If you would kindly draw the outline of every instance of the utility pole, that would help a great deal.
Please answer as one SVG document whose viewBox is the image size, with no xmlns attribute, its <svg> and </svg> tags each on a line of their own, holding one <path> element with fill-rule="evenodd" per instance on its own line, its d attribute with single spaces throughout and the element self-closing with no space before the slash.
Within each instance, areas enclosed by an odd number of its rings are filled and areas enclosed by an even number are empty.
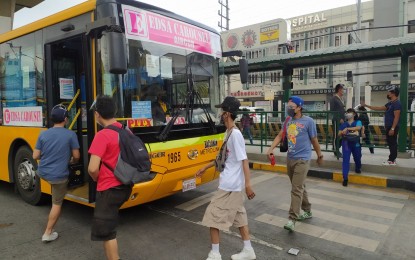
<svg viewBox="0 0 415 260">
<path fill-rule="evenodd" d="M 221 10 L 218 10 L 218 14 L 220 17 L 220 21 L 218 21 L 218 27 L 222 29 L 229 30 L 229 9 L 228 0 L 226 0 L 226 2 L 227 3 L 223 4 L 222 0 L 218 0 L 218 2 L 220 5 Z M 226 13 L 224 16 L 223 11 L 224 7 L 226 9 Z M 223 25 L 223 19 L 225 19 L 226 23 L 227 24 Z"/>
<path fill-rule="evenodd" d="M 354 88 L 355 98 L 354 107 L 360 104 L 360 75 L 359 77 L 360 71 L 359 66 L 359 62 L 357 62 L 355 68 L 356 74 L 354 82 L 355 82 L 355 90 Z M 355 42 L 361 43 L 361 35 L 360 31 L 361 27 L 361 0 L 357 0 L 357 19 L 356 34 L 357 41 Z"/>
<path fill-rule="evenodd" d="M 218 27 L 222 29 L 220 30 L 229 30 L 229 7 L 228 0 L 224 0 L 226 1 L 225 5 L 222 1 L 223 0 L 218 0 L 218 2 L 220 5 L 220 10 L 218 10 L 218 14 L 220 17 L 220 21 L 218 21 Z M 231 86 L 230 75 L 227 75 L 227 96 L 230 96 L 231 94 Z M 224 16 L 223 12 L 223 9 L 226 9 L 226 13 Z M 225 19 L 226 23 L 224 27 L 223 23 L 223 19 Z"/>
</svg>

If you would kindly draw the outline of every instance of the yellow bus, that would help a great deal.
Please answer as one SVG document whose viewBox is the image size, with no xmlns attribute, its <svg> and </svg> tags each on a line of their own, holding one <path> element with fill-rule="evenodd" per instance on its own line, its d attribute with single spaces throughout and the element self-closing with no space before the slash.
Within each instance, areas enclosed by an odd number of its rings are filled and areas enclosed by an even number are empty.
<svg viewBox="0 0 415 260">
<path fill-rule="evenodd" d="M 219 124 L 214 106 L 220 103 L 220 61 L 222 57 L 220 35 L 213 29 L 163 9 L 147 4 L 129 0 L 90 0 L 35 22 L 0 35 L 0 180 L 13 183 L 24 201 L 34 205 L 39 204 L 51 190 L 50 185 L 36 175 L 37 162 L 32 159 L 32 152 L 40 132 L 52 126 L 47 114 L 55 104 L 65 104 L 70 111 L 70 123 L 67 127 L 76 132 L 81 148 L 81 162 L 73 169 L 80 178 L 77 187 L 70 189 L 65 199 L 90 206 L 94 205 L 96 185 L 87 174 L 88 156 L 87 152 L 95 133 L 99 130 L 92 112 L 87 109 L 98 94 L 111 95 L 118 103 L 117 119 L 125 124 L 147 144 L 152 162 L 152 180 L 135 185 L 130 198 L 122 207 L 130 207 L 191 189 L 215 179 L 219 174 L 212 168 L 200 179 L 194 179 L 194 172 L 214 159 L 223 139 L 224 126 Z M 241 77 L 246 78 L 246 71 Z"/>
</svg>

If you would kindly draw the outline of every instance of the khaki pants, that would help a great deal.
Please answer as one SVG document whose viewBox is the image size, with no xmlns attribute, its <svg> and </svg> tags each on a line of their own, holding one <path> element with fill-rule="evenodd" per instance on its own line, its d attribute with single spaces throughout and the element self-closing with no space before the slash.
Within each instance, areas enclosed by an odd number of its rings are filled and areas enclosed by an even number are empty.
<svg viewBox="0 0 415 260">
<path fill-rule="evenodd" d="M 305 182 L 309 168 L 310 163 L 308 160 L 294 159 L 287 159 L 287 172 L 290 179 L 292 185 L 291 196 L 291 204 L 289 212 L 289 219 L 294 220 L 298 219 L 300 212 L 300 208 L 305 211 L 311 211 L 311 205 L 308 200 L 308 195 L 305 188 Z"/>
</svg>

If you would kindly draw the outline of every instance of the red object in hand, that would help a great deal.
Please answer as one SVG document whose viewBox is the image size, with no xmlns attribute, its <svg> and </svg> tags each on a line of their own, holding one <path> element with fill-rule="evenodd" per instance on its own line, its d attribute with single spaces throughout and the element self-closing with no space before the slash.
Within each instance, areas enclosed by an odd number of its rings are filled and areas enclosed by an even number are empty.
<svg viewBox="0 0 415 260">
<path fill-rule="evenodd" d="M 275 156 L 273 154 L 269 154 L 271 155 L 270 160 L 271 165 L 274 166 L 275 164 Z"/>
</svg>

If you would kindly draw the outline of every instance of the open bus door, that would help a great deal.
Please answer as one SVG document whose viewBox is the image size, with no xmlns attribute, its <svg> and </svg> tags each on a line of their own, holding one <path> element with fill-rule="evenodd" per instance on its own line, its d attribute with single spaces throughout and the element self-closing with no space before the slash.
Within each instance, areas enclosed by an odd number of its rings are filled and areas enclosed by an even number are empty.
<svg viewBox="0 0 415 260">
<path fill-rule="evenodd" d="M 80 151 L 81 155 L 79 163 L 71 168 L 77 175 L 76 187 L 71 188 L 66 195 L 75 200 L 84 202 L 85 203 L 90 202 L 89 181 L 90 179 L 87 171 L 88 163 L 88 136 L 87 127 L 88 123 L 87 112 L 87 96 L 91 96 L 91 88 L 87 88 L 87 76 L 88 71 L 84 53 L 85 47 L 86 49 L 84 36 L 83 34 L 45 44 L 46 66 L 46 75 L 48 110 L 49 111 L 57 104 L 62 104 L 67 107 L 69 114 L 69 122 L 66 127 L 76 132 L 80 146 Z M 48 127 L 52 127 L 50 121 Z"/>
</svg>

